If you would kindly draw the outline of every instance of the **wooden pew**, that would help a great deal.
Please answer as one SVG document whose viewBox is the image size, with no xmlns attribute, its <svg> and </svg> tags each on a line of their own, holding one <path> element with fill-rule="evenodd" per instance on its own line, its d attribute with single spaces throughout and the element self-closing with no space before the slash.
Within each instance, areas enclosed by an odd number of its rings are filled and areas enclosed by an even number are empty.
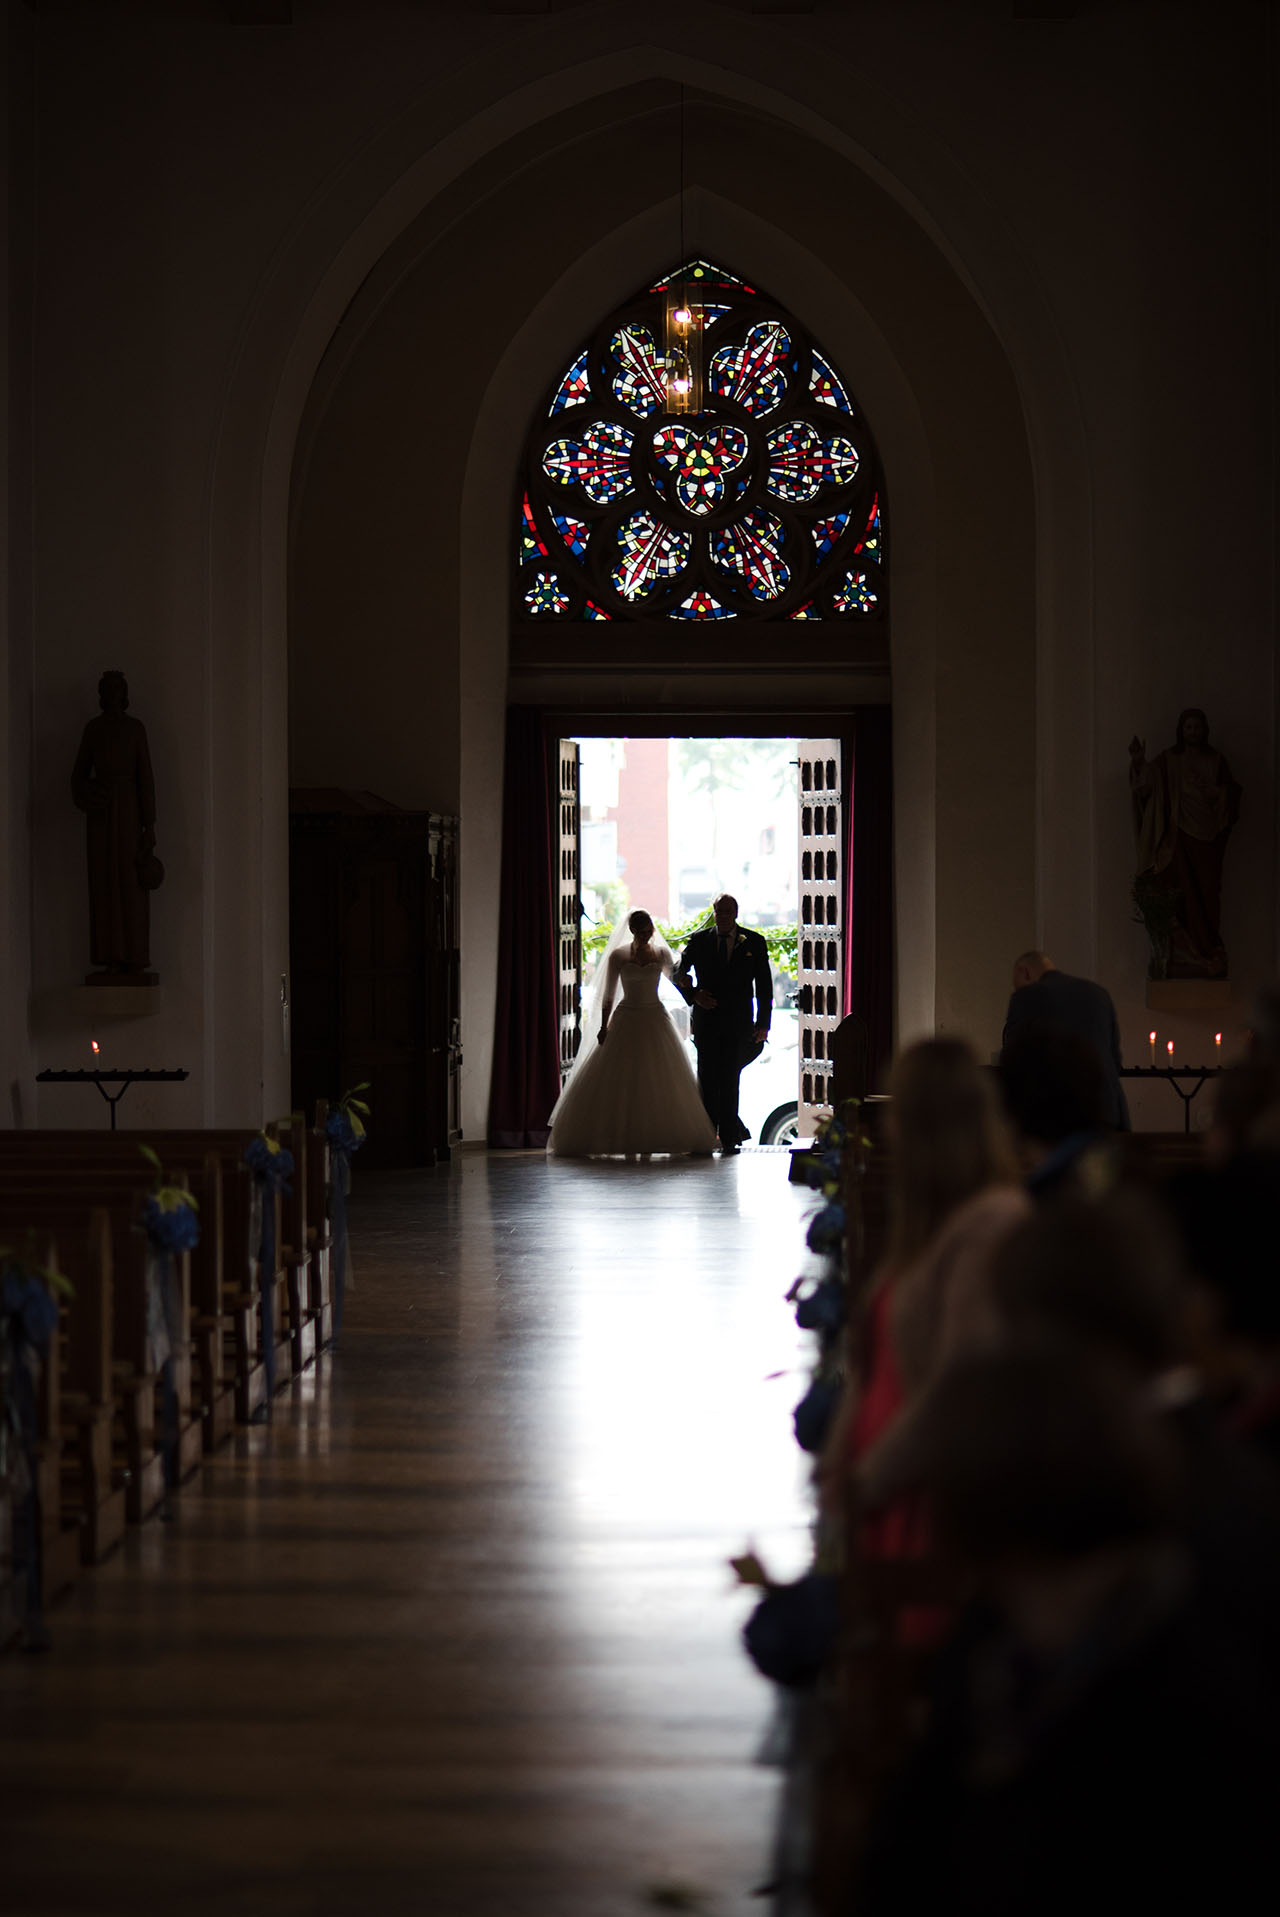
<svg viewBox="0 0 1280 1917">
<path fill-rule="evenodd" d="M 167 1172 L 185 1173 L 204 1213 L 208 1208 L 212 1225 L 194 1254 L 193 1282 L 197 1311 L 194 1327 L 206 1448 L 218 1443 L 229 1428 L 233 1391 L 235 1418 L 246 1423 L 259 1413 L 266 1401 L 266 1355 L 262 1343 L 252 1179 L 243 1154 L 258 1132 L 247 1128 L 121 1132 L 41 1130 L 0 1135 L 0 1165 L 14 1158 L 24 1163 L 51 1162 L 75 1168 L 77 1177 L 97 1165 L 141 1166 L 140 1145 L 153 1148 Z M 315 1335 L 307 1293 L 305 1257 L 291 1268 L 281 1263 L 282 1234 L 277 1196 L 277 1269 L 273 1277 L 275 1383 L 280 1389 L 293 1374 L 295 1351 L 302 1363 L 312 1361 Z M 215 1181 L 207 1168 L 210 1162 L 218 1169 Z"/>
<path fill-rule="evenodd" d="M 201 1243 L 191 1257 L 195 1375 L 205 1449 L 211 1449 L 228 1434 L 232 1415 L 245 1422 L 259 1414 L 266 1397 L 266 1355 L 262 1343 L 252 1176 L 242 1160 L 257 1131 L 249 1128 L 123 1132 L 43 1131 L 0 1134 L 0 1167 L 49 1167 L 74 1178 L 79 1187 L 100 1168 L 139 1170 L 139 1145 L 149 1144 L 168 1171 L 184 1175 L 199 1203 L 203 1225 Z M 331 1339 L 333 1329 L 328 1212 L 329 1153 L 323 1129 L 308 1130 L 298 1115 L 271 1128 L 296 1162 L 291 1193 L 276 1199 L 277 1270 L 273 1276 L 275 1381 L 279 1389 Z"/>
<path fill-rule="evenodd" d="M 265 1406 L 267 1395 L 267 1356 L 262 1333 L 259 1248 L 255 1222 L 254 1179 L 244 1161 L 244 1152 L 258 1135 L 257 1129 L 229 1129 L 154 1131 L 145 1135 L 164 1163 L 168 1154 L 204 1149 L 216 1153 L 225 1173 L 243 1181 L 248 1210 L 243 1219 L 238 1201 L 227 1277 L 240 1310 L 248 1293 L 252 1301 L 253 1353 L 243 1353 L 237 1345 L 237 1418 L 247 1422 Z M 274 1332 L 272 1352 L 275 1390 L 282 1389 L 315 1355 L 314 1315 L 310 1307 L 305 1253 L 285 1244 L 282 1197 L 277 1193 L 267 1200 L 275 1206 L 275 1270 L 270 1279 Z M 295 1160 L 294 1190 L 303 1183 Z M 305 1208 L 299 1221 L 305 1235 Z"/>
<path fill-rule="evenodd" d="M 191 1288 L 195 1402 L 200 1406 L 205 1451 L 211 1450 L 229 1434 L 234 1418 L 234 1351 L 228 1351 L 234 1330 L 222 1296 L 225 1214 L 236 1220 L 235 1202 L 224 1206 L 223 1173 L 215 1154 L 190 1152 L 174 1155 L 172 1170 L 183 1173 L 200 1210 L 201 1238 L 191 1255 Z M 74 1183 L 100 1167 L 131 1172 L 136 1182 L 147 1184 L 152 1174 L 133 1142 L 117 1146 L 118 1133 L 0 1133 L 0 1167 L 8 1163 L 55 1168 Z M 247 1243 L 247 1178 L 241 1206 Z"/>
<path fill-rule="evenodd" d="M 291 1194 L 282 1208 L 282 1229 L 291 1261 L 301 1253 L 306 1263 L 306 1281 L 316 1352 L 330 1344 L 334 1333 L 331 1258 L 331 1237 L 328 1213 L 330 1162 L 328 1141 L 320 1117 L 314 1127 L 308 1127 L 302 1114 L 294 1113 L 268 1127 L 274 1137 L 293 1154 L 295 1169 Z"/>
<path fill-rule="evenodd" d="M 80 1524 L 81 1562 L 97 1564 L 122 1541 L 126 1519 L 126 1489 L 113 1470 L 114 1391 L 113 1386 L 114 1272 L 109 1216 L 103 1210 L 93 1216 L 84 1234 L 62 1230 L 59 1239 L 59 1268 L 74 1286 L 74 1295 L 62 1307 L 63 1353 L 61 1407 L 64 1435 L 75 1430 L 75 1459 L 64 1456 L 63 1481 Z"/>
<path fill-rule="evenodd" d="M 130 1521 L 140 1522 L 160 1505 L 166 1493 L 166 1469 L 179 1482 L 199 1467 L 202 1450 L 201 1420 L 192 1407 L 192 1366 L 189 1336 L 174 1351 L 171 1372 L 177 1428 L 167 1461 L 162 1383 L 149 1357 L 147 1243 L 140 1221 L 147 1192 L 132 1165 L 52 1168 L 38 1160 L 21 1166 L 4 1156 L 0 1160 L 0 1229 L 18 1229 L 33 1223 L 58 1235 L 82 1226 L 93 1209 L 105 1210 L 109 1224 L 114 1282 L 112 1290 L 112 1345 L 114 1394 L 120 1455 L 126 1472 L 126 1510 Z M 178 1289 L 178 1323 L 190 1326 L 190 1260 L 186 1253 L 174 1255 L 174 1279 Z"/>
<path fill-rule="evenodd" d="M 74 1583 L 80 1558 L 80 1529 L 75 1513 L 64 1512 L 62 1492 L 61 1322 L 52 1330 L 36 1393 L 36 1440 L 33 1472 L 39 1512 L 38 1541 L 29 1535 L 26 1490 L 18 1493 L 16 1469 L 0 1485 L 0 1645 L 39 1623 L 31 1614 L 32 1587 L 30 1551 L 39 1548 L 41 1594 L 46 1603 Z M 58 1269 L 58 1248 L 46 1232 L 32 1235 L 32 1257 L 43 1266 Z M 25 1250 L 26 1243 L 0 1227 L 5 1242 Z M 0 1399 L 0 1416 L 7 1413 Z"/>
<path fill-rule="evenodd" d="M 277 1391 L 314 1359 L 317 1347 L 316 1314 L 311 1297 L 307 1243 L 306 1174 L 306 1134 L 299 1128 L 296 1151 L 290 1136 L 280 1136 L 279 1142 L 295 1154 L 290 1196 L 274 1195 L 276 1268 L 272 1281 L 274 1288 L 274 1372 Z M 215 1151 L 224 1169 L 245 1170 L 252 1208 L 253 1177 L 244 1166 L 244 1152 L 258 1135 L 256 1128 L 193 1131 L 151 1131 L 144 1136 L 165 1163 L 167 1152 L 201 1148 Z M 244 1406 L 237 1402 L 237 1416 L 249 1418 L 266 1399 L 265 1368 L 260 1379 L 252 1378 Z M 258 1295 L 258 1244 L 247 1238 L 251 1289 Z M 233 1265 L 239 1266 L 239 1235 L 232 1250 Z M 264 1361 L 259 1324 L 258 1363 Z M 280 1121 L 280 1129 L 290 1132 L 290 1121 Z M 132 1135 L 142 1141 L 143 1133 Z"/>
<path fill-rule="evenodd" d="M 96 1563 L 120 1542 L 125 1526 L 125 1495 L 112 1470 L 112 1418 L 111 1329 L 113 1274 L 110 1222 L 105 1209 L 90 1208 L 77 1223 L 63 1219 L 56 1239 L 35 1227 L 39 1263 L 61 1271 L 73 1287 L 73 1297 L 63 1302 L 42 1373 L 38 1401 L 38 1485 L 41 1519 L 44 1593 L 50 1599 L 73 1581 L 77 1562 Z M 0 1642 L 25 1610 L 25 1594 L 0 1570 Z M 11 1570 L 15 1540 L 11 1485 L 0 1499 L 0 1562 Z M 33 1221 L 6 1218 L 0 1221 L 0 1234 L 9 1244 L 21 1244 Z"/>
</svg>

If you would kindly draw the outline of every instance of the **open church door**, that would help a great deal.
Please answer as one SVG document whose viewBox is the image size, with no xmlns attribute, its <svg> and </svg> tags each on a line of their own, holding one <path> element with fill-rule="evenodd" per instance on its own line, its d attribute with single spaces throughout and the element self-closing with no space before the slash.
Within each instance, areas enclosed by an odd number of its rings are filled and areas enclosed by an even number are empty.
<svg viewBox="0 0 1280 1917">
<path fill-rule="evenodd" d="M 581 1012 L 580 791 L 579 748 L 575 741 L 561 738 L 558 756 L 557 871 L 558 876 L 557 941 L 559 1061 L 562 1085 L 575 1058 L 580 1040 Z"/>
<path fill-rule="evenodd" d="M 832 1037 L 842 1015 L 844 915 L 842 756 L 838 739 L 801 740 L 798 752 L 799 879 L 798 888 L 797 993 L 799 1073 L 798 1113 L 800 1138 L 812 1138 L 817 1125 L 831 1110 Z"/>
</svg>

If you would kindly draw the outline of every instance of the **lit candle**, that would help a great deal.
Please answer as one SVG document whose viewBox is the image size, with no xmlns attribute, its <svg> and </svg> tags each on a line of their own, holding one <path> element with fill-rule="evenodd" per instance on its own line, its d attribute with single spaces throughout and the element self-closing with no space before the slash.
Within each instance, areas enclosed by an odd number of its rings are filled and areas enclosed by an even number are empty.
<svg viewBox="0 0 1280 1917">
<path fill-rule="evenodd" d="M 1153 1068 L 1156 1063 L 1156 1048 L 1157 1032 L 1153 1029 L 1149 1034 L 1150 1063 Z"/>
<path fill-rule="evenodd" d="M 94 1038 L 91 1042 L 91 1047 L 92 1051 L 96 1056 L 100 1054 L 100 1049 L 99 1042 Z"/>
<path fill-rule="evenodd" d="M 1214 1034 L 1214 1039 L 1216 1054 L 1220 1056 L 1221 1052 L 1223 1033 L 1220 1031 Z"/>
<path fill-rule="evenodd" d="M 1172 1039 L 1167 1042 L 1167 1053 L 1169 1066 L 1173 1066 L 1174 1056 L 1174 1042 Z"/>
</svg>

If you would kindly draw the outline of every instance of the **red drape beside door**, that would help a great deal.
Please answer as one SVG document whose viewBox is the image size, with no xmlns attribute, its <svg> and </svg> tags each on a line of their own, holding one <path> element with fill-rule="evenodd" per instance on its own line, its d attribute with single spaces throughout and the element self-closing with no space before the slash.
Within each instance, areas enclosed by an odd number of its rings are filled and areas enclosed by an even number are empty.
<svg viewBox="0 0 1280 1917">
<path fill-rule="evenodd" d="M 843 1002 L 847 1011 L 860 1017 L 868 1031 L 869 1089 L 881 1090 L 893 1048 L 892 727 L 889 706 L 869 706 L 858 709 L 844 769 L 846 842 L 844 869 L 846 882 Z"/>
<path fill-rule="evenodd" d="M 508 709 L 504 774 L 499 965 L 488 1131 L 489 1146 L 501 1148 L 545 1147 L 549 1134 L 549 1116 L 560 1090 L 554 916 L 557 896 L 553 882 L 552 823 L 547 742 L 541 712 L 528 706 Z"/>
</svg>

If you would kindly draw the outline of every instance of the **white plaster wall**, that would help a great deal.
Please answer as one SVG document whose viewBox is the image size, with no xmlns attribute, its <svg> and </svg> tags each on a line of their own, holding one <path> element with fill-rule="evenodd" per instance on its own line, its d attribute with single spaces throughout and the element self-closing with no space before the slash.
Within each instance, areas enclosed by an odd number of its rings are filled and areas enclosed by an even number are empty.
<svg viewBox="0 0 1280 1917">
<path fill-rule="evenodd" d="M 1030 453 L 1036 601 L 1025 622 L 1035 699 L 990 668 L 983 622 L 1025 528 L 971 491 L 963 506 L 970 558 L 929 585 L 950 613 L 937 631 L 939 736 L 904 667 L 894 688 L 899 751 L 937 766 L 937 949 L 950 973 L 933 1011 L 993 1044 L 1004 990 L 995 957 L 1014 921 L 1113 988 L 1131 1049 L 1146 1032 L 1140 935 L 1125 920 L 1129 835 L 1114 766 L 1133 726 L 1159 740 L 1181 703 L 1204 703 L 1246 789 L 1246 813 L 1228 864 L 1228 932 L 1242 991 L 1275 965 L 1274 284 L 1263 271 L 1274 169 L 1275 69 L 1269 10 L 1236 0 L 1208 15 L 1177 0 L 1033 21 L 975 0 L 759 18 L 690 2 L 677 21 L 651 16 L 637 45 L 634 11 L 609 4 L 540 16 L 298 4 L 292 31 L 235 31 L 213 7 L 174 18 L 101 0 L 39 12 L 33 629 L 9 668 L 33 676 L 35 972 L 41 993 L 63 990 L 83 972 L 85 927 L 79 820 L 66 799 L 66 772 L 102 664 L 124 663 L 156 751 L 167 884 L 156 903 L 156 956 L 166 982 L 167 1012 L 129 1039 L 153 1063 L 190 1063 L 191 1085 L 133 1108 L 137 1116 L 233 1118 L 278 1108 L 288 1088 L 275 999 L 284 953 L 286 519 L 297 428 L 323 352 L 362 281 L 411 222 L 514 133 L 642 73 L 678 74 L 752 112 L 764 162 L 799 128 L 881 187 L 971 289 L 1016 380 Z M 1014 871 L 1003 917 L 988 926 L 1009 810 L 1036 827 L 1035 901 Z M 35 1063 L 69 1063 L 88 1036 L 58 1004 L 39 1000 L 33 1015 Z M 931 927 L 900 895 L 900 984 L 925 1006 Z M 848 286 L 863 236 L 837 220 L 825 240 L 834 277 Z M 38 1107 L 46 1123 L 88 1119 L 100 1108 L 51 1091 Z M 476 715 L 472 764 L 482 782 L 494 738 L 491 700 Z M 935 380 L 962 372 L 954 335 L 937 336 Z M 969 450 L 953 438 L 940 491 L 955 496 Z M 467 909 L 468 962 L 489 922 Z M 10 860 L 4 891 L 21 911 L 21 875 Z M 1038 793 L 1023 791 L 1027 743 L 1034 747 Z M 899 888 L 915 851 L 899 833 Z"/>
</svg>

